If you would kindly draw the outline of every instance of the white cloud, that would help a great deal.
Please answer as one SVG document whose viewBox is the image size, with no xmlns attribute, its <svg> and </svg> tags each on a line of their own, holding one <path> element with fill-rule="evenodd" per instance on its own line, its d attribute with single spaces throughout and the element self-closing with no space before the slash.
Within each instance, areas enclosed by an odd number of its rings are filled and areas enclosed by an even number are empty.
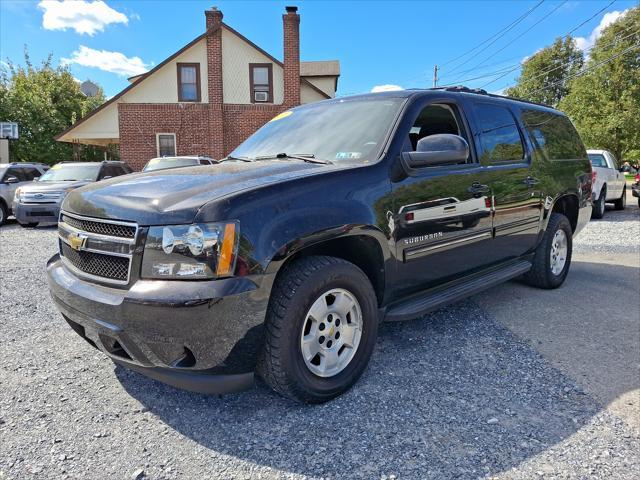
<svg viewBox="0 0 640 480">
<path fill-rule="evenodd" d="M 523 57 L 520 63 L 523 64 L 538 53 L 542 51 L 544 49 L 542 48 L 538 48 L 533 54 Z"/>
<path fill-rule="evenodd" d="M 114 23 L 122 23 L 127 24 L 129 20 L 126 15 L 111 8 L 103 0 L 96 0 L 91 2 L 84 0 L 64 0 L 60 1 L 56 0 L 43 0 L 39 2 L 38 7 L 44 11 L 42 25 L 47 30 L 66 30 L 70 28 L 81 34 L 87 34 L 92 36 L 98 31 L 104 31 L 105 26 Z"/>
<path fill-rule="evenodd" d="M 371 90 L 372 93 L 380 92 L 391 91 L 403 90 L 404 89 L 400 86 L 392 84 L 384 84 L 382 85 L 378 85 L 374 86 Z"/>
<path fill-rule="evenodd" d="M 126 57 L 123 53 L 103 50 L 97 50 L 81 45 L 78 50 L 73 52 L 71 58 L 64 58 L 60 61 L 66 65 L 71 64 L 75 64 L 87 67 L 95 68 L 122 76 L 132 76 L 144 73 L 148 70 L 149 66 L 142 61 L 139 57 Z"/>
<path fill-rule="evenodd" d="M 596 41 L 601 35 L 604 29 L 628 13 L 629 9 L 622 11 L 613 11 L 605 14 L 596 28 L 592 31 L 588 37 L 575 37 L 577 47 L 584 52 L 593 46 Z"/>
</svg>

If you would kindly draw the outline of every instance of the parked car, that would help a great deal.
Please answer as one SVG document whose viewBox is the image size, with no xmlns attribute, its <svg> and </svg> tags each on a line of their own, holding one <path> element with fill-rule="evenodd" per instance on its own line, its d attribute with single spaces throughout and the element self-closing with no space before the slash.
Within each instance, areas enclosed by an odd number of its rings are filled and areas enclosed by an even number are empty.
<svg viewBox="0 0 640 480">
<path fill-rule="evenodd" d="M 12 215 L 12 204 L 16 189 L 30 183 L 45 173 L 50 168 L 42 163 L 22 162 L 16 162 L 7 164 L 0 164 L 0 225 L 4 224 L 8 216 Z"/>
<path fill-rule="evenodd" d="M 119 161 L 104 161 L 100 162 L 62 162 L 55 165 L 38 179 L 38 181 L 16 188 L 13 200 L 13 211 L 20 225 L 24 227 L 35 227 L 41 222 L 51 223 L 57 222 L 61 204 L 67 194 L 73 190 L 86 184 L 126 174 L 132 171 L 126 163 Z"/>
<path fill-rule="evenodd" d="M 151 159 L 144 167 L 142 171 L 146 172 L 165 169 L 175 168 L 188 166 L 205 165 L 211 165 L 217 163 L 217 161 L 209 157 L 203 156 L 165 156 Z"/>
<path fill-rule="evenodd" d="M 279 113 L 217 165 L 135 174 L 82 187 L 64 199 L 59 227 L 60 250 L 46 266 L 52 298 L 66 320 L 79 335 L 117 363 L 177 387 L 207 393 L 228 393 L 250 387 L 256 371 L 276 392 L 304 402 L 325 402 L 350 388 L 364 370 L 374 349 L 379 322 L 410 319 L 518 276 L 540 288 L 556 288 L 564 282 L 571 264 L 572 238 L 588 223 L 591 213 L 591 164 L 576 130 L 564 114 L 545 106 L 459 88 L 376 93 L 313 103 Z M 440 205 L 449 198 L 450 218 Z M 434 201 L 434 215 L 425 209 Z M 413 213 L 402 206 L 417 206 Z"/>
<path fill-rule="evenodd" d="M 624 174 L 618 166 L 615 156 L 611 153 L 605 150 L 588 150 L 587 152 L 592 166 L 594 179 L 593 182 L 593 218 L 599 219 L 603 217 L 605 212 L 605 203 L 610 202 L 614 204 L 616 210 L 621 210 L 625 208 L 626 204 L 626 180 Z"/>
<path fill-rule="evenodd" d="M 640 174 L 636 174 L 634 183 L 633 184 L 631 188 L 632 188 L 632 194 L 633 196 L 638 198 L 638 205 L 640 209 Z"/>
</svg>

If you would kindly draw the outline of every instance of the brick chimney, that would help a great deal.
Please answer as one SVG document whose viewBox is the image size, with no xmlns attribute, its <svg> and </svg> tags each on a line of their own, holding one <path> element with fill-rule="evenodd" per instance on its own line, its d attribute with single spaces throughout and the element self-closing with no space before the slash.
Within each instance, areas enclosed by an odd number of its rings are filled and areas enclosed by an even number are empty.
<svg viewBox="0 0 640 480">
<path fill-rule="evenodd" d="M 215 6 L 210 9 L 205 11 L 206 23 L 207 80 L 207 87 L 209 107 L 209 144 L 206 153 L 216 159 L 224 157 L 223 106 L 223 87 L 222 64 L 222 24 L 223 14 Z"/>
<path fill-rule="evenodd" d="M 299 29 L 300 17 L 297 12 L 297 7 L 293 6 L 286 6 L 286 12 L 283 16 L 284 56 L 284 104 L 288 107 L 295 106 L 300 104 L 300 60 L 299 37 Z"/>
</svg>

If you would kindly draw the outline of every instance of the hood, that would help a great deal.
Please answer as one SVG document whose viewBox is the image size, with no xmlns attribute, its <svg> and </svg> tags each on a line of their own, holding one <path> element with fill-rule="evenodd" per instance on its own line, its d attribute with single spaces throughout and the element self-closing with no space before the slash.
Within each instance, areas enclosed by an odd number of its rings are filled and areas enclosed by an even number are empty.
<svg viewBox="0 0 640 480">
<path fill-rule="evenodd" d="M 74 191 L 67 196 L 62 207 L 66 211 L 87 216 L 137 222 L 140 225 L 154 225 L 191 223 L 201 207 L 210 201 L 217 200 L 239 191 L 245 191 L 278 182 L 340 168 L 333 165 L 319 165 L 290 160 L 268 160 L 249 163 L 231 161 L 209 166 L 186 167 L 145 173 L 133 174 L 97 182 Z"/>
<path fill-rule="evenodd" d="M 73 188 L 73 189 L 81 187 L 88 184 L 93 182 L 83 181 L 61 181 L 59 182 L 34 182 L 20 186 L 21 192 L 43 192 L 64 191 L 67 189 Z"/>
</svg>

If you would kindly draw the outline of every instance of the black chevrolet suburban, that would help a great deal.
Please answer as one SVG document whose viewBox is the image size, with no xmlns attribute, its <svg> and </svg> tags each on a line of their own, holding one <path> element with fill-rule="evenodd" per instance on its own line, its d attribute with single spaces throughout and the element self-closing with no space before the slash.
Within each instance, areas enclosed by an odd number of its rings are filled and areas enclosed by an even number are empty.
<svg viewBox="0 0 640 480">
<path fill-rule="evenodd" d="M 251 387 L 255 373 L 280 394 L 308 403 L 324 402 L 349 389 L 363 372 L 374 349 L 379 322 L 417 318 L 434 309 L 517 277 L 538 288 L 556 288 L 562 284 L 569 270 L 573 239 L 591 216 L 591 167 L 583 144 L 568 118 L 553 108 L 459 87 L 378 93 L 324 101 L 292 109 L 277 115 L 218 164 L 130 175 L 85 186 L 68 194 L 62 206 L 59 225 L 59 252 L 48 261 L 48 279 L 54 301 L 73 330 L 116 363 L 176 387 L 204 393 L 228 393 Z"/>
</svg>

